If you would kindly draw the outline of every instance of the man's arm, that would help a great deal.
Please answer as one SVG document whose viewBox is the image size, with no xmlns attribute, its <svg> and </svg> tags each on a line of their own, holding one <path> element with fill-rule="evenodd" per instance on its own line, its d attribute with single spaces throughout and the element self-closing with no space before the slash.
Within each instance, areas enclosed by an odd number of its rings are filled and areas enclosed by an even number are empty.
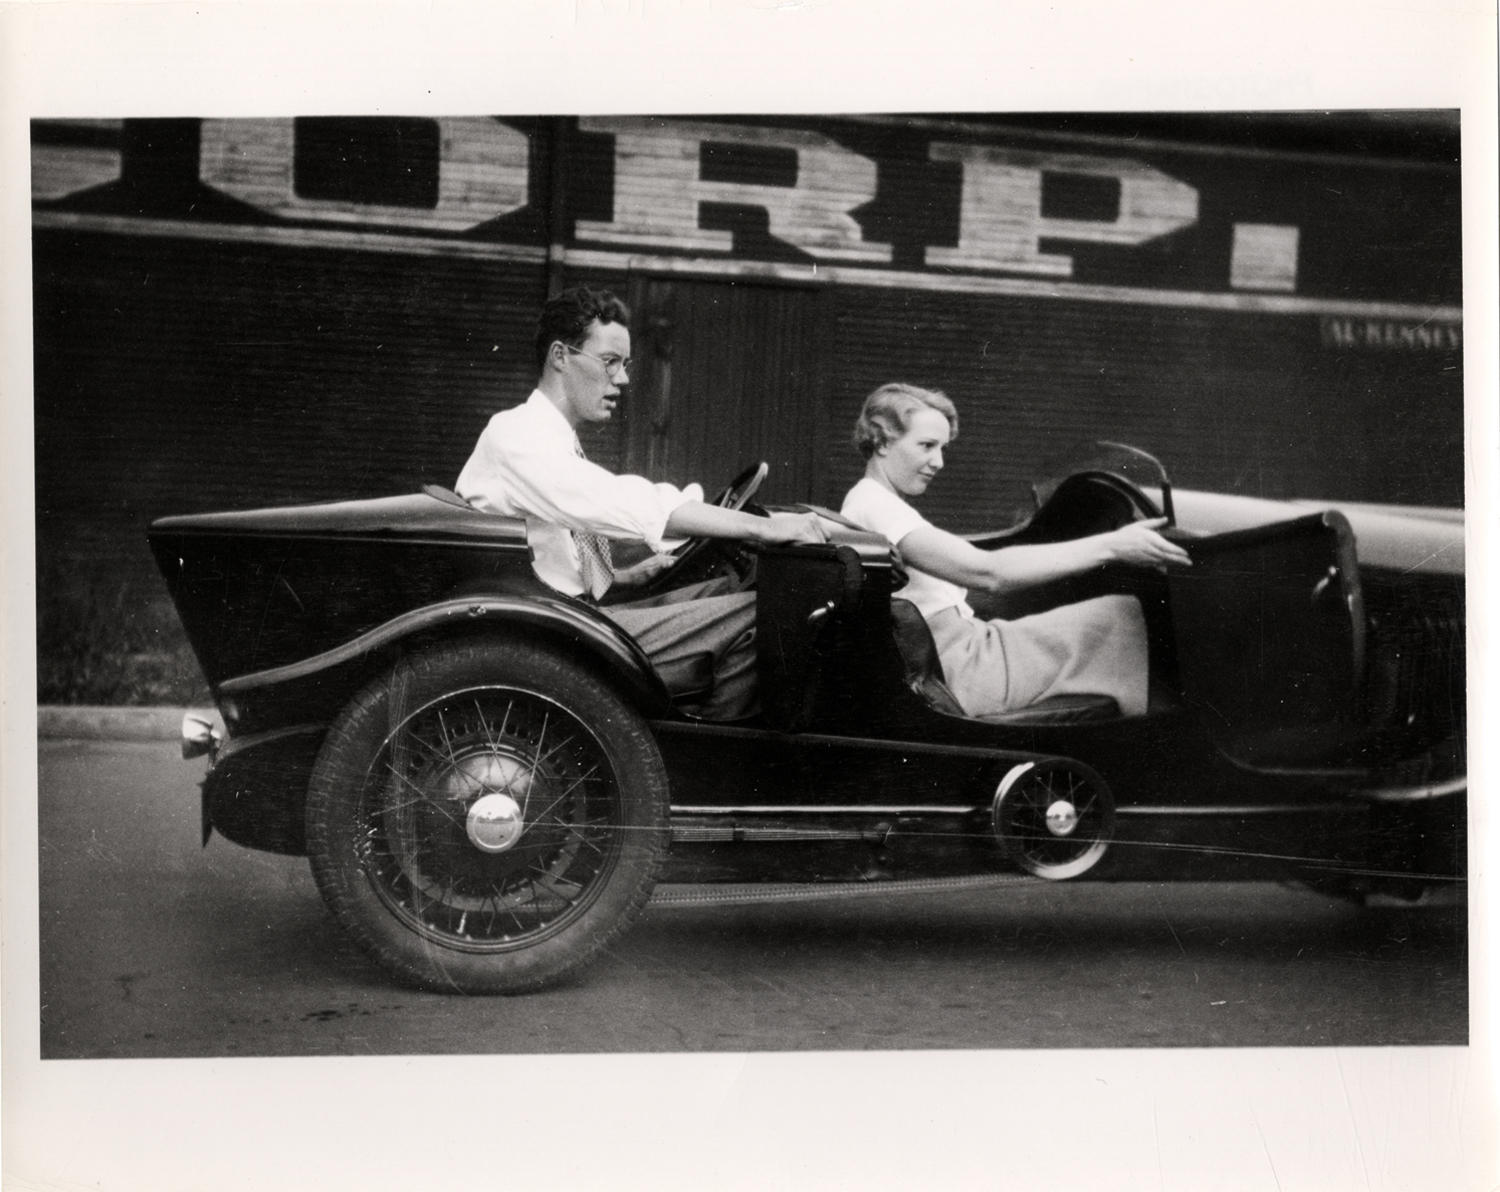
<svg viewBox="0 0 1500 1192">
<path fill-rule="evenodd" d="M 637 538 L 660 550 L 670 509 L 686 500 L 702 498 L 702 489 L 694 484 L 683 490 L 630 475 L 616 475 L 576 454 L 572 444 L 547 425 L 537 425 L 538 416 L 523 406 L 496 416 L 486 428 L 455 486 L 460 495 L 486 511 L 531 518 L 570 530 L 597 533 L 610 538 Z"/>
<path fill-rule="evenodd" d="M 667 519 L 667 537 L 704 537 L 737 539 L 765 544 L 782 543 L 819 543 L 828 541 L 827 531 L 816 514 L 774 513 L 768 518 L 694 501 L 689 501 L 677 507 Z"/>
<path fill-rule="evenodd" d="M 697 502 L 679 507 L 686 512 L 678 525 L 668 520 L 668 533 L 672 536 L 729 538 L 767 543 L 826 541 L 826 532 L 816 514 L 773 514 L 768 518 L 748 515 Z M 614 582 L 621 587 L 642 586 L 677 562 L 677 557 L 658 552 L 629 567 L 615 570 Z M 681 528 L 681 523 L 704 528 L 689 530 Z M 813 519 L 816 528 L 809 533 L 808 519 Z M 711 529 L 731 532 L 707 532 Z"/>
</svg>

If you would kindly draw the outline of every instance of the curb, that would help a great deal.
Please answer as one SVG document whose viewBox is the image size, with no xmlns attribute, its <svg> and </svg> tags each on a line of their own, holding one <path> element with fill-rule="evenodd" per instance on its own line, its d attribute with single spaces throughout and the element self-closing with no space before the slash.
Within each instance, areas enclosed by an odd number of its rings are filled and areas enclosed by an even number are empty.
<svg viewBox="0 0 1500 1192">
<path fill-rule="evenodd" d="M 39 706 L 37 710 L 37 734 L 39 739 L 91 739 L 133 741 L 180 741 L 182 717 L 189 711 L 211 720 L 222 734 L 222 720 L 213 708 L 88 706 Z"/>
</svg>

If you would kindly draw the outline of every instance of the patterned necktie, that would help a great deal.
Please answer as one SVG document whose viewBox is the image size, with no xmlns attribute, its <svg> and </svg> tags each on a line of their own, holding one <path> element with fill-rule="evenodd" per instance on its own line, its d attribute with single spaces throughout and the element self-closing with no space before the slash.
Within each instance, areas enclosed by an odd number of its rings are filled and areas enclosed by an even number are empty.
<svg viewBox="0 0 1500 1192">
<path fill-rule="evenodd" d="M 572 534 L 578 550 L 581 576 L 586 588 L 595 601 L 600 600 L 613 583 L 614 573 L 611 550 L 608 540 L 597 533 L 574 530 Z M 580 458 L 585 458 L 581 444 L 575 440 L 575 451 Z"/>
</svg>

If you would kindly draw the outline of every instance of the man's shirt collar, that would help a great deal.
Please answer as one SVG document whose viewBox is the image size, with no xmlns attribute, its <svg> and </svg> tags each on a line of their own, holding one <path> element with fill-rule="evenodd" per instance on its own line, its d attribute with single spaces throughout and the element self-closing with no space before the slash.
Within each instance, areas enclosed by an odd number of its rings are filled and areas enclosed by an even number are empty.
<svg viewBox="0 0 1500 1192">
<path fill-rule="evenodd" d="M 534 413 L 548 433 L 554 433 L 572 443 L 578 443 L 578 434 L 553 401 L 539 389 L 534 389 L 524 404 L 526 408 Z"/>
</svg>

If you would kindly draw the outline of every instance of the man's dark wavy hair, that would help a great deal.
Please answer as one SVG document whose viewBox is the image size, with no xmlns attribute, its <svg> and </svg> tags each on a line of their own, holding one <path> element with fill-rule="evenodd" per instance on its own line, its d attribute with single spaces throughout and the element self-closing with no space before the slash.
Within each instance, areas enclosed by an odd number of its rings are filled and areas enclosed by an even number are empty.
<svg viewBox="0 0 1500 1192">
<path fill-rule="evenodd" d="M 580 347 L 587 335 L 588 329 L 593 322 L 627 324 L 630 312 L 622 300 L 610 291 L 578 286 L 568 289 L 546 302 L 540 312 L 534 347 L 538 370 L 543 368 L 550 345 L 558 340 L 573 347 Z"/>
</svg>

